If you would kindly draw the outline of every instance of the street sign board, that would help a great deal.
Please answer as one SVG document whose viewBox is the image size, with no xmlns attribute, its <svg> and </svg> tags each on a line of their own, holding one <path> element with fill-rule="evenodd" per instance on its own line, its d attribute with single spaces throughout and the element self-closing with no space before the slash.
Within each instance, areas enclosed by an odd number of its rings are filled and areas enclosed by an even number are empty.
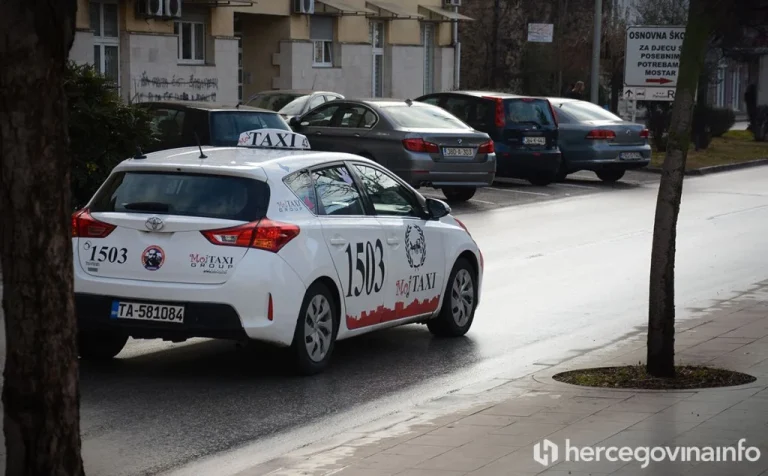
<svg viewBox="0 0 768 476">
<path fill-rule="evenodd" d="M 551 43 L 553 40 L 553 24 L 529 23 L 528 26 L 528 42 L 538 42 Z"/>
<path fill-rule="evenodd" d="M 627 37 L 625 61 L 625 85 L 632 87 L 660 87 L 674 89 L 677 83 L 680 54 L 686 27 L 672 26 L 633 26 L 627 28 Z"/>
<path fill-rule="evenodd" d="M 623 91 L 623 98 L 632 101 L 674 101 L 675 95 L 675 88 L 661 87 L 625 87 Z"/>
</svg>

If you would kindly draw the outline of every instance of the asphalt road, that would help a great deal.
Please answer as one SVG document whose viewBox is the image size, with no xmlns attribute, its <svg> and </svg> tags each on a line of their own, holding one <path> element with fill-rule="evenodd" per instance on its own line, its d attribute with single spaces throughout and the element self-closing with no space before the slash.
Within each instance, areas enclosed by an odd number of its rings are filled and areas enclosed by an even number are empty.
<svg viewBox="0 0 768 476">
<path fill-rule="evenodd" d="M 239 349 L 227 342 L 198 341 L 181 344 L 133 341 L 113 364 L 82 366 L 82 425 L 87 475 L 115 476 L 158 473 L 211 455 L 209 470 L 192 467 L 188 474 L 233 474 L 223 469 L 241 467 L 376 417 L 488 378 L 513 375 L 537 363 L 560 361 L 576 353 L 611 342 L 644 325 L 646 318 L 649 259 L 657 176 L 647 176 L 642 180 L 609 186 L 583 179 L 547 187 L 545 196 L 487 190 L 477 197 L 484 201 L 455 209 L 484 251 L 486 267 L 483 299 L 468 337 L 457 340 L 434 340 L 424 326 L 415 325 L 381 332 L 339 343 L 332 366 L 325 374 L 305 379 L 287 376 L 279 352 L 268 349 Z M 679 319 L 685 319 L 714 299 L 724 298 L 766 278 L 768 261 L 764 237 L 768 235 L 768 166 L 735 172 L 687 179 L 678 232 L 677 297 Z M 539 193 L 541 188 L 517 185 L 521 190 Z M 221 456 L 220 451 L 241 448 L 237 453 Z M 500 203 L 522 205 L 500 209 Z"/>
</svg>

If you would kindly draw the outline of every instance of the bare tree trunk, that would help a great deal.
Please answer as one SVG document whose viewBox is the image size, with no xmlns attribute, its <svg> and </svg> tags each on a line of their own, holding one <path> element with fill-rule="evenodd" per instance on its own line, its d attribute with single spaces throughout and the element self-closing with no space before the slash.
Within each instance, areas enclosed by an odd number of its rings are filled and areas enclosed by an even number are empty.
<svg viewBox="0 0 768 476">
<path fill-rule="evenodd" d="M 75 0 L 1 0 L 0 12 L 0 156 L 0 258 L 2 262 L 3 300 L 7 344 L 3 394 L 7 475 L 77 476 L 84 474 L 80 450 L 78 367 L 73 290 L 69 177 L 70 173 L 66 108 L 63 81 L 68 53 L 73 42 L 77 5 Z"/>
<path fill-rule="evenodd" d="M 706 47 L 714 29 L 720 0 L 691 0 L 689 6 L 689 17 L 679 63 L 679 77 L 673 106 L 666 153 L 657 201 L 653 239 L 650 276 L 649 323 L 647 346 L 647 372 L 657 377 L 674 377 L 674 334 L 675 318 L 674 279 L 676 228 L 681 199 L 685 165 L 691 138 L 692 115 L 697 84 L 704 62 Z"/>
</svg>

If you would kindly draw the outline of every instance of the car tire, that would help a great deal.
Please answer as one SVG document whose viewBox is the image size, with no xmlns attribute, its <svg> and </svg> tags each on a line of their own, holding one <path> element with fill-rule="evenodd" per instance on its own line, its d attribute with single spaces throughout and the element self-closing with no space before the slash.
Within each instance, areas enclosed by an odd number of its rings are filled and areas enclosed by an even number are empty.
<svg viewBox="0 0 768 476">
<path fill-rule="evenodd" d="M 100 332 L 94 331 L 89 331 L 85 332 L 81 331 L 78 336 L 78 353 L 81 358 L 85 360 L 98 361 L 110 360 L 119 354 L 125 346 L 128 338 L 127 334 L 115 332 L 105 331 Z"/>
<path fill-rule="evenodd" d="M 625 170 L 607 169 L 605 170 L 596 171 L 596 175 L 603 181 L 609 183 L 614 183 L 618 181 L 625 175 Z"/>
<path fill-rule="evenodd" d="M 556 181 L 559 182 L 564 182 L 569 174 L 570 173 L 567 168 L 565 162 L 563 161 L 560 166 L 556 175 Z"/>
<path fill-rule="evenodd" d="M 294 357 L 295 369 L 302 375 L 310 376 L 320 373 L 328 366 L 335 344 L 339 320 L 335 302 L 330 291 L 324 284 L 316 282 L 306 291 L 297 321 L 291 350 Z"/>
<path fill-rule="evenodd" d="M 440 312 L 437 316 L 427 321 L 428 328 L 433 335 L 440 337 L 460 337 L 467 333 L 473 321 L 477 302 L 477 276 L 475 270 L 465 258 L 458 258 L 449 276 L 447 287 Z"/>
<path fill-rule="evenodd" d="M 557 179 L 557 174 L 537 174 L 529 177 L 528 180 L 532 185 L 539 186 L 547 186 L 556 181 Z"/>
<path fill-rule="evenodd" d="M 474 187 L 443 187 L 442 191 L 446 198 L 449 203 L 460 203 L 465 202 L 471 199 L 475 194 L 477 189 Z"/>
</svg>

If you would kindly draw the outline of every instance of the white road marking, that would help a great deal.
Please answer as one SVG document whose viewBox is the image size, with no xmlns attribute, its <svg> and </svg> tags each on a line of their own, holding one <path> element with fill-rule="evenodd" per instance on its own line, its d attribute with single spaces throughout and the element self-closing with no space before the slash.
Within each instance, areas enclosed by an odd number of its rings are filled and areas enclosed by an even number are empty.
<svg viewBox="0 0 768 476">
<path fill-rule="evenodd" d="M 476 202 L 491 205 L 497 205 L 496 203 L 482 200 L 476 199 L 474 198 L 469 201 L 474 202 Z"/>
<path fill-rule="evenodd" d="M 515 193 L 527 194 L 531 195 L 540 196 L 551 196 L 550 194 L 537 192 L 524 191 L 515 189 L 496 188 L 494 187 L 486 187 L 486 189 L 500 191 Z"/>
<path fill-rule="evenodd" d="M 597 189 L 597 187 L 591 186 L 579 185 L 567 183 L 559 183 L 556 185 L 560 186 L 577 188 L 593 190 Z"/>
</svg>

